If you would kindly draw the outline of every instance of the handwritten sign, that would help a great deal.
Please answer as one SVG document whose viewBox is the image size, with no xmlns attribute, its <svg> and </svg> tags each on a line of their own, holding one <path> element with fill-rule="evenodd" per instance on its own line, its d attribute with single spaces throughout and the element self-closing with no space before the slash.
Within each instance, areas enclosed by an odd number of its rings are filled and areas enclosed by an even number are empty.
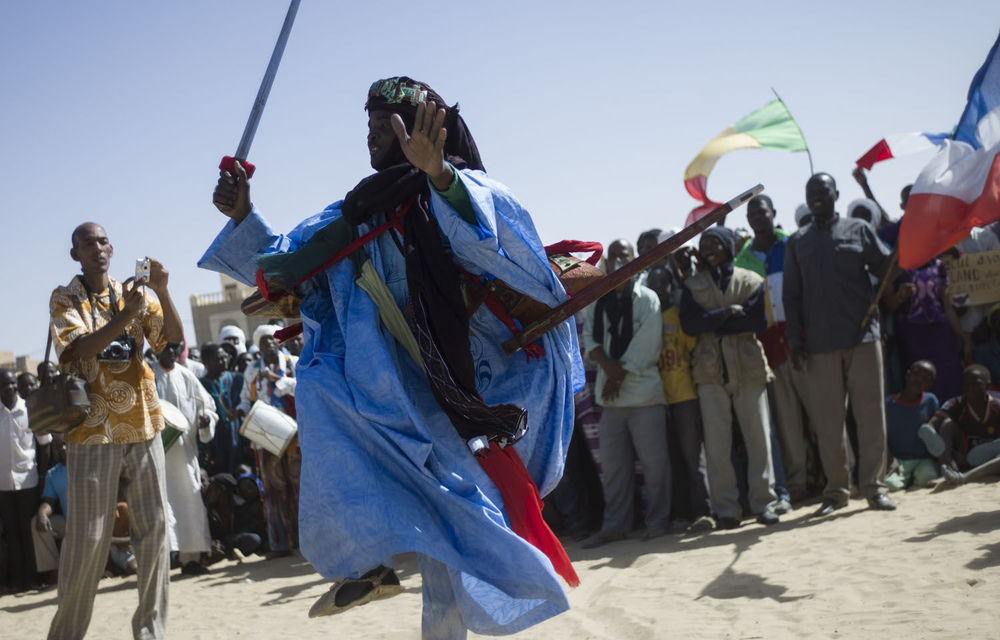
<svg viewBox="0 0 1000 640">
<path fill-rule="evenodd" d="M 945 259 L 945 265 L 950 283 L 949 292 L 954 295 L 963 294 L 968 294 L 968 304 L 973 305 L 987 304 L 1000 301 L 1000 250 L 962 255 L 959 259 Z"/>
</svg>

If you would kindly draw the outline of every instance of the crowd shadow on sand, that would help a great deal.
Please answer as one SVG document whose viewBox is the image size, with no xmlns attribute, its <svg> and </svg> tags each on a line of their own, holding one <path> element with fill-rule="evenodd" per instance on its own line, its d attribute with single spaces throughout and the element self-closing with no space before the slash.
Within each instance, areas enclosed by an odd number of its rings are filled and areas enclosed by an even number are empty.
<svg viewBox="0 0 1000 640">
<path fill-rule="evenodd" d="M 939 536 L 965 532 L 977 535 L 991 532 L 995 530 L 1000 519 L 1000 509 L 990 511 L 984 511 L 956 517 L 937 523 L 934 527 L 904 540 L 907 542 L 918 543 L 929 541 Z"/>
<path fill-rule="evenodd" d="M 567 551 L 573 561 L 605 559 L 593 565 L 595 569 L 606 568 L 622 569 L 631 567 L 645 555 L 683 552 L 696 549 L 735 546 L 739 550 L 746 550 L 768 535 L 790 529 L 800 529 L 824 524 L 853 516 L 864 511 L 863 509 L 845 509 L 821 518 L 812 518 L 813 505 L 799 507 L 794 513 L 783 517 L 779 524 L 769 527 L 756 524 L 751 520 L 738 529 L 726 531 L 716 531 L 693 535 L 666 535 L 646 541 L 635 540 L 625 553 L 620 543 L 612 543 L 593 549 L 583 549 L 576 545 L 568 546 Z"/>
<path fill-rule="evenodd" d="M 46 595 L 45 599 L 39 600 L 32 598 L 30 594 L 25 596 L 29 601 L 6 606 L 0 606 L 0 612 L 13 613 L 19 613 L 51 606 L 54 614 L 57 598 L 57 588 L 53 585 L 47 587 L 35 595 Z M 137 589 L 136 580 L 134 576 L 131 577 L 115 577 L 103 578 L 99 583 L 97 594 L 106 594 L 120 591 L 133 590 Z M 7 605 L 7 599 L 12 596 L 6 596 L 1 602 Z"/>
<path fill-rule="evenodd" d="M 814 594 L 809 594 L 797 596 L 785 596 L 789 588 L 776 584 L 768 583 L 767 578 L 756 574 L 740 572 L 734 568 L 741 556 L 750 546 L 738 547 L 734 557 L 728 566 L 714 579 L 706 585 L 695 600 L 706 597 L 714 599 L 734 599 L 739 598 L 762 599 L 771 599 L 779 603 L 785 603 L 812 598 Z"/>
<path fill-rule="evenodd" d="M 983 556 L 974 559 L 965 565 L 968 569 L 979 570 L 1000 566 L 1000 543 L 995 543 L 982 546 L 977 550 L 985 552 Z"/>
</svg>

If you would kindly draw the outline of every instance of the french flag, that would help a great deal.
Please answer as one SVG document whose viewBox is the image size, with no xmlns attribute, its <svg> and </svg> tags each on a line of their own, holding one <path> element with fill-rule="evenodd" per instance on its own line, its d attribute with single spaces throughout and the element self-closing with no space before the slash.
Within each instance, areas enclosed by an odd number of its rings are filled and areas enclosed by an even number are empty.
<svg viewBox="0 0 1000 640">
<path fill-rule="evenodd" d="M 870 171 L 874 164 L 886 160 L 914 154 L 939 147 L 951 134 L 946 133 L 931 134 L 933 133 L 912 132 L 892 135 L 882 139 L 856 161 L 857 166 Z"/>
<path fill-rule="evenodd" d="M 1000 101 L 1000 36 L 973 79 L 968 96 L 968 103 L 953 136 L 943 141 L 938 151 L 915 181 L 901 223 L 899 241 L 899 265 L 907 269 L 917 268 L 966 237 L 971 229 L 1000 219 Z"/>
</svg>

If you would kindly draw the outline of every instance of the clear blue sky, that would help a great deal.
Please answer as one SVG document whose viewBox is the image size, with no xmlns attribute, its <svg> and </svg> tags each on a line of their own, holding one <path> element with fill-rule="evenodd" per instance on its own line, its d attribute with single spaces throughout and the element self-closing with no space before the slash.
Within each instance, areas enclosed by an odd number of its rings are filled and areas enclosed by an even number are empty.
<svg viewBox="0 0 1000 640">
<path fill-rule="evenodd" d="M 685 166 L 712 136 L 771 99 L 771 86 L 778 90 L 805 132 L 817 169 L 832 172 L 841 186 L 841 207 L 862 194 L 849 175 L 855 159 L 883 136 L 904 131 L 950 131 L 961 115 L 969 82 L 998 35 L 1000 4 L 994 0 L 866 2 L 727 2 L 674 4 L 660 1 L 545 3 L 534 1 L 439 3 L 304 0 L 250 156 L 259 169 L 252 183 L 252 199 L 277 229 L 285 230 L 339 198 L 367 173 L 365 91 L 376 78 L 405 74 L 428 82 L 449 102 L 459 101 L 491 176 L 509 185 L 532 212 L 543 241 L 633 239 L 646 228 L 680 226 L 693 203 L 681 183 Z M 0 208 L 4 225 L 2 260 L 6 303 L 0 325 L 0 348 L 41 357 L 50 291 L 79 271 L 69 256 L 69 234 L 78 223 L 91 219 L 105 225 L 116 249 L 111 275 L 124 279 L 142 254 L 160 258 L 171 272 L 170 288 L 193 340 L 188 295 L 218 290 L 218 277 L 194 265 L 224 221 L 210 202 L 220 156 L 234 151 L 287 7 L 285 0 L 137 2 L 0 2 Z M 805 154 L 740 150 L 721 159 L 709 180 L 709 194 L 720 201 L 762 181 L 778 207 L 778 219 L 788 229 L 810 171 Z M 870 183 L 886 209 L 897 215 L 898 194 L 929 158 L 920 156 L 877 164 Z"/>
</svg>

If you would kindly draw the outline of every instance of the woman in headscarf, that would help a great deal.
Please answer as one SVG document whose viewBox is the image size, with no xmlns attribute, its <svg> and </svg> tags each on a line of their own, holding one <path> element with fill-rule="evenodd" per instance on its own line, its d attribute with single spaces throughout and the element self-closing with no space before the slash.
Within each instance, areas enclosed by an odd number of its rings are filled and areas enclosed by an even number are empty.
<svg viewBox="0 0 1000 640">
<path fill-rule="evenodd" d="M 490 635 L 516 633 L 569 607 L 555 570 L 572 581 L 576 577 L 558 542 L 537 530 L 517 532 L 536 485 L 543 496 L 558 483 L 573 424 L 573 391 L 582 384 L 582 369 L 572 321 L 564 322 L 537 342 L 545 357 L 528 360 L 523 352 L 507 357 L 500 346 L 511 334 L 485 305 L 466 309 L 458 268 L 476 280 L 502 279 L 512 290 L 552 307 L 567 297 L 550 268 L 530 217 L 506 187 L 488 178 L 463 118 L 425 84 L 401 76 L 375 82 L 368 92 L 368 146 L 373 173 L 347 195 L 285 236 L 276 234 L 249 202 L 249 189 L 241 166 L 222 175 L 214 197 L 217 208 L 232 218 L 199 264 L 272 291 L 293 291 L 300 296 L 305 342 L 297 372 L 297 407 L 303 456 L 300 513 L 301 549 L 323 576 L 342 579 L 313 607 L 312 615 L 332 614 L 402 591 L 388 565 L 393 554 L 416 550 L 423 579 L 425 638 L 465 638 L 467 630 Z M 516 459 L 522 474 L 512 483 L 495 483 L 496 465 Z M 484 435 L 495 443 L 483 458 L 474 457 L 466 441 Z M 515 500 L 503 499 L 512 486 L 530 488 Z"/>
</svg>

